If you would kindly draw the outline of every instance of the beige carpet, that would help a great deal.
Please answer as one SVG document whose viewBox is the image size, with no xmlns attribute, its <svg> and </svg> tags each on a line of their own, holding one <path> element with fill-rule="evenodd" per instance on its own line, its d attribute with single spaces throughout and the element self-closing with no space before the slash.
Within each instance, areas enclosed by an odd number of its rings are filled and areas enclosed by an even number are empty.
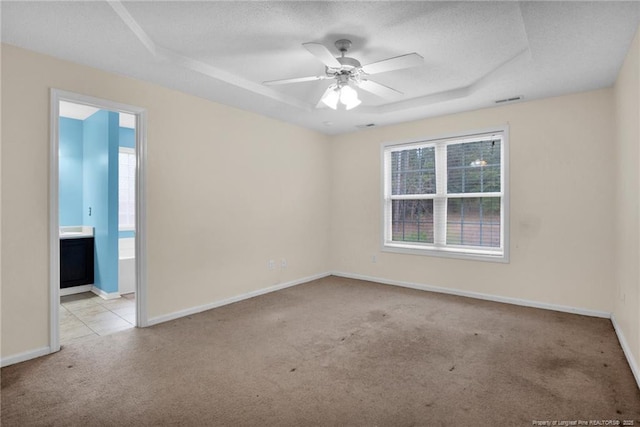
<svg viewBox="0 0 640 427">
<path fill-rule="evenodd" d="M 2 426 L 69 425 L 86 426 L 115 425 L 306 426 L 310 425 L 351 426 L 461 426 L 465 425 L 530 426 L 536 421 L 634 420 L 640 426 L 640 394 L 609 320 L 527 308 L 399 288 L 360 281 L 331 277 L 149 328 L 129 330 L 67 346 L 59 353 L 2 369 Z"/>
</svg>

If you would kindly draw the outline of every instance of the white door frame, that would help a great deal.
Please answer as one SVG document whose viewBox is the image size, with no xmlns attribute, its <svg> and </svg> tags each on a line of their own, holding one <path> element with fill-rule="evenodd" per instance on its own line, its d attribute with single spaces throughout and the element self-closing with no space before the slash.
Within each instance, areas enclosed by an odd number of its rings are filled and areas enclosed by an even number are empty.
<svg viewBox="0 0 640 427">
<path fill-rule="evenodd" d="M 92 106 L 100 109 L 133 114 L 136 118 L 136 127 L 135 131 L 137 164 L 136 169 L 136 228 L 135 251 L 136 281 L 136 326 L 141 327 L 148 326 L 147 303 L 146 214 L 146 161 L 147 143 L 146 136 L 147 124 L 146 109 L 98 98 L 52 88 L 50 92 L 50 160 L 49 183 L 49 232 L 50 256 L 50 352 L 60 351 L 59 328 L 60 275 L 59 226 L 59 102 L 65 101 Z"/>
</svg>

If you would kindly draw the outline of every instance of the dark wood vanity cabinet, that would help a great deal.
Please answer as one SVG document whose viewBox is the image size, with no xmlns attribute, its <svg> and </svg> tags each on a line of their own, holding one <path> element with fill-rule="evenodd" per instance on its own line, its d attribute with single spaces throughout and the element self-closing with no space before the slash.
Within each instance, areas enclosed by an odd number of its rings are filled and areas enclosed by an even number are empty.
<svg viewBox="0 0 640 427">
<path fill-rule="evenodd" d="M 81 238 L 60 239 L 60 287 L 65 288 L 89 284 L 94 284 L 94 237 Z"/>
</svg>

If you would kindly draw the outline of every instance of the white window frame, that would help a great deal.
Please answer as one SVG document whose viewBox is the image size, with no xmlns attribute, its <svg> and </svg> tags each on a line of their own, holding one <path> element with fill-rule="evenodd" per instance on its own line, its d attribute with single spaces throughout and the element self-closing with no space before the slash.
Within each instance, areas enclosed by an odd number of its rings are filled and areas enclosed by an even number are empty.
<svg viewBox="0 0 640 427">
<path fill-rule="evenodd" d="M 122 225 L 119 220 L 118 225 L 118 231 L 135 231 L 135 211 L 133 216 L 134 220 L 134 224 L 128 224 Z M 122 154 L 132 155 L 135 159 L 136 154 L 135 149 L 127 147 L 119 147 L 119 155 Z M 135 190 L 135 173 L 134 176 L 130 177 L 130 181 L 129 185 Z M 119 194 L 121 190 L 120 185 L 120 167 L 118 170 L 119 177 L 118 178 L 118 186 Z M 118 218 L 120 218 L 120 204 L 118 207 Z M 136 205 L 134 201 L 134 210 Z"/>
<path fill-rule="evenodd" d="M 508 124 L 500 127 L 408 141 L 385 142 L 381 144 L 381 173 L 382 183 L 381 211 L 382 227 L 381 250 L 385 252 L 403 253 L 408 254 L 509 263 L 509 131 Z M 441 178 L 446 175 L 446 145 L 483 140 L 499 136 L 501 140 L 501 192 L 491 193 L 477 193 L 447 194 L 446 179 Z M 488 194 L 501 197 L 501 233 L 500 248 L 446 245 L 446 202 L 448 198 L 486 197 Z M 428 195 L 410 195 L 399 197 L 391 195 L 391 152 L 429 146 L 436 147 L 435 158 L 436 164 L 437 188 L 436 194 Z M 392 241 L 391 229 L 391 203 L 393 199 L 401 199 L 434 200 L 434 217 L 438 208 L 443 214 L 434 219 L 434 243 Z"/>
</svg>

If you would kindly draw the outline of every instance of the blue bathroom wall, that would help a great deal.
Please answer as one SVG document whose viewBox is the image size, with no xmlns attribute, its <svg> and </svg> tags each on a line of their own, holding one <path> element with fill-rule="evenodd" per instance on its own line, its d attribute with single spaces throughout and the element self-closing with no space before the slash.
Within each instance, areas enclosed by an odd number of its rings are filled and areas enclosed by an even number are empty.
<svg viewBox="0 0 640 427">
<path fill-rule="evenodd" d="M 119 147 L 125 147 L 135 149 L 135 129 L 119 127 Z M 119 230 L 119 238 L 128 238 L 135 237 L 135 231 L 131 231 L 129 230 L 125 231 Z"/>
<path fill-rule="evenodd" d="M 83 225 L 82 205 L 83 195 L 83 121 L 69 118 L 59 118 L 59 222 L 61 226 L 74 226 Z"/>
<path fill-rule="evenodd" d="M 122 147 L 126 147 L 130 148 L 135 149 L 135 130 L 130 128 L 119 127 L 119 145 Z"/>
<path fill-rule="evenodd" d="M 66 118 L 59 118 L 59 221 L 61 226 L 76 225 L 94 226 L 95 242 L 95 276 L 94 285 L 106 293 L 118 292 L 118 238 L 135 237 L 135 231 L 118 231 L 118 166 L 119 147 L 135 148 L 135 129 L 119 128 L 119 114 L 102 110 L 83 121 Z"/>
<path fill-rule="evenodd" d="M 83 129 L 83 175 L 84 179 L 83 192 L 83 225 L 94 226 L 95 246 L 95 276 L 94 285 L 106 293 L 118 292 L 118 154 L 119 122 L 118 113 L 101 110 L 84 120 Z"/>
</svg>

